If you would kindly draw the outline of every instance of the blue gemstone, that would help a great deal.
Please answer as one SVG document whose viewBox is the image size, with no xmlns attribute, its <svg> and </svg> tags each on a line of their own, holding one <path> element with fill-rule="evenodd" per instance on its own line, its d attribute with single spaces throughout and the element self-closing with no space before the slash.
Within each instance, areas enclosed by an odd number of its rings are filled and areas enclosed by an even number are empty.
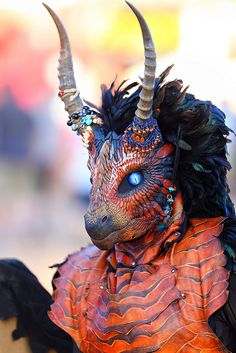
<svg viewBox="0 0 236 353">
<path fill-rule="evenodd" d="M 159 231 L 165 230 L 167 227 L 165 224 L 161 224 L 157 226 L 156 230 Z"/>
<path fill-rule="evenodd" d="M 134 172 L 130 174 L 129 173 L 128 179 L 129 183 L 133 186 L 137 186 L 142 182 L 143 178 L 143 176 L 141 172 Z"/>
<path fill-rule="evenodd" d="M 165 208 L 165 210 L 169 210 L 167 211 L 171 210 L 171 206 L 169 205 L 168 204 Z"/>
<path fill-rule="evenodd" d="M 166 219 L 170 219 L 171 217 L 171 215 L 168 215 L 167 214 Z"/>
<path fill-rule="evenodd" d="M 79 136 L 81 135 L 81 134 L 79 130 L 75 133 Z"/>
</svg>

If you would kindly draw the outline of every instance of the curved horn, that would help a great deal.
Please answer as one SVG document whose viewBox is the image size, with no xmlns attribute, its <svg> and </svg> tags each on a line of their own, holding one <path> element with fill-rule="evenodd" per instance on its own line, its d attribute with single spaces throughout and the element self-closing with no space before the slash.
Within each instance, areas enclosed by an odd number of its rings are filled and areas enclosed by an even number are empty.
<svg viewBox="0 0 236 353">
<path fill-rule="evenodd" d="M 154 43 L 149 29 L 147 24 L 141 13 L 130 3 L 127 0 L 126 2 L 136 16 L 139 22 L 142 32 L 144 46 L 145 56 L 145 63 L 144 78 L 142 82 L 142 89 L 139 96 L 140 97 L 135 114 L 138 119 L 142 121 L 150 119 L 152 114 L 152 109 L 154 90 L 155 81 L 156 61 L 156 55 Z"/>
<path fill-rule="evenodd" d="M 63 24 L 55 12 L 47 5 L 44 2 L 43 4 L 48 11 L 55 23 L 59 34 L 61 50 L 60 49 L 59 65 L 58 69 L 59 87 L 60 92 L 59 95 L 64 103 L 65 105 L 65 109 L 71 117 L 72 114 L 81 112 L 83 108 L 83 102 L 76 87 L 75 77 L 74 76 L 72 56 L 70 43 L 69 38 Z"/>
</svg>

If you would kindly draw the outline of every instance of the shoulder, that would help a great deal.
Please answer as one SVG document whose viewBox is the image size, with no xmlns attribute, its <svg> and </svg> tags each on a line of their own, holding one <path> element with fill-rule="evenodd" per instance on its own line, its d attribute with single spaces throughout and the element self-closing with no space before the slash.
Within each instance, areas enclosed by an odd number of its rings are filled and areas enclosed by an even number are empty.
<svg viewBox="0 0 236 353">
<path fill-rule="evenodd" d="M 190 219 L 188 228 L 185 235 L 181 241 L 176 244 L 175 253 L 176 255 L 181 256 L 181 254 L 185 254 L 186 257 L 186 253 L 197 253 L 200 261 L 201 256 L 206 257 L 207 255 L 208 249 L 213 253 L 214 249 L 221 253 L 223 252 L 223 248 L 218 238 L 219 238 L 223 230 L 225 218 L 223 217 L 216 217 L 218 218 L 194 219 Z"/>
<path fill-rule="evenodd" d="M 229 293 L 227 302 L 209 318 L 209 324 L 212 329 L 230 351 L 235 352 L 236 350 L 236 340 L 235 336 L 236 330 L 236 273 L 231 272 L 229 279 L 228 293 Z"/>
<path fill-rule="evenodd" d="M 108 251 L 104 251 L 100 250 L 94 246 L 92 245 L 85 248 L 81 248 L 81 250 L 69 255 L 65 261 L 60 265 L 58 265 L 58 269 L 54 277 L 53 282 L 54 288 L 62 287 L 67 283 L 73 283 L 77 284 L 82 282 L 83 283 L 89 280 L 91 276 L 95 278 L 105 270 L 106 266 L 106 259 L 108 255 Z"/>
<path fill-rule="evenodd" d="M 236 273 L 236 217 L 228 217 L 224 222 L 224 228 L 221 234 L 220 235 L 220 240 L 225 252 L 225 254 L 227 258 L 227 263 L 226 268 L 231 271 L 235 273 Z"/>
<path fill-rule="evenodd" d="M 229 273 L 225 267 L 226 263 L 226 257 L 224 253 L 224 249 L 219 238 L 223 230 L 225 218 L 223 217 L 200 219 L 191 219 L 186 234 L 182 240 L 173 248 L 172 256 L 175 265 L 178 270 L 178 282 L 184 292 L 188 292 L 194 302 L 199 297 L 207 319 L 227 301 L 227 290 Z"/>
<path fill-rule="evenodd" d="M 53 282 L 55 290 L 54 289 L 53 298 L 54 302 L 51 306 L 51 310 L 48 314 L 51 320 L 58 326 L 68 333 L 73 338 L 80 339 L 78 328 L 79 326 L 83 329 L 86 325 L 85 313 L 87 304 L 86 300 L 90 286 L 99 282 L 102 276 L 106 275 L 107 269 L 106 259 L 108 255 L 108 251 L 102 251 L 93 246 L 81 249 L 79 252 L 69 255 L 64 263 L 58 267 L 58 270 Z"/>
</svg>

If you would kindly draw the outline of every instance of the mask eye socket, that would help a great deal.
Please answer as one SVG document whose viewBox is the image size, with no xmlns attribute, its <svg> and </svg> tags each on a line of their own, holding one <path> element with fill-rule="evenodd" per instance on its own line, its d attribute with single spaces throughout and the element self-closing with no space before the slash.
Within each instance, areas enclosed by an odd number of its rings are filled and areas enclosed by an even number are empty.
<svg viewBox="0 0 236 353">
<path fill-rule="evenodd" d="M 123 194 L 128 193 L 133 191 L 140 185 L 141 185 L 144 179 L 144 175 L 142 171 L 135 171 L 125 176 L 121 182 L 118 188 L 118 193 Z"/>
</svg>

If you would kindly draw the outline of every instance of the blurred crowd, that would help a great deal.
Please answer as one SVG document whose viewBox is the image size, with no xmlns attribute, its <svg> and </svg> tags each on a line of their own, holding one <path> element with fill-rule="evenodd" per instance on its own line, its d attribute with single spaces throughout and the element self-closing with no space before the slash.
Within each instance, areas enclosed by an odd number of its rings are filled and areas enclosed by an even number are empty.
<svg viewBox="0 0 236 353">
<path fill-rule="evenodd" d="M 0 17 L 2 25 L 0 32 L 0 211 L 0 257 L 17 257 L 22 259 L 36 274 L 49 289 L 52 272 L 48 266 L 63 260 L 66 255 L 89 243 L 83 224 L 83 215 L 87 207 L 89 187 L 89 174 L 86 167 L 87 155 L 80 140 L 66 125 L 66 114 L 57 96 L 57 72 L 58 40 L 54 25 L 45 10 L 38 3 L 30 15 L 26 7 L 21 8 L 11 0 L 11 7 L 0 1 Z M 234 23 L 236 12 L 236 2 L 228 0 L 184 1 L 167 0 L 158 4 L 155 0 L 143 1 L 132 1 L 140 8 L 150 24 L 158 50 L 159 60 L 159 72 L 172 62 L 177 63 L 173 75 L 184 80 L 186 85 L 191 84 L 190 91 L 203 99 L 210 99 L 226 112 L 229 126 L 236 131 L 236 29 Z M 84 97 L 99 105 L 99 84 L 103 82 L 108 85 L 118 76 L 117 83 L 127 78 L 138 81 L 138 76 L 142 75 L 143 59 L 141 35 L 135 19 L 130 11 L 122 1 L 109 2 L 102 0 L 84 2 L 80 1 L 56 1 L 50 0 L 49 4 L 58 11 L 71 37 L 76 71 L 80 88 Z M 233 199 L 236 199 L 236 184 L 235 138 L 232 133 L 232 142 L 229 148 L 231 162 L 234 170 L 230 175 L 230 183 Z"/>
</svg>

